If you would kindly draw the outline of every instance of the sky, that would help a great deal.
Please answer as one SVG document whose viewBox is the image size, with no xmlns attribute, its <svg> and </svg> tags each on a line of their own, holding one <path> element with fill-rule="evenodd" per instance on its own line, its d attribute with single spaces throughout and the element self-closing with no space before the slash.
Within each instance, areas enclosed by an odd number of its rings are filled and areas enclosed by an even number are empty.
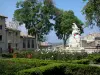
<svg viewBox="0 0 100 75">
<path fill-rule="evenodd" d="M 76 16 L 83 22 L 85 22 L 85 16 L 81 14 L 83 13 L 81 11 L 82 9 L 86 3 L 86 2 L 81 1 L 83 0 L 54 0 L 54 4 L 57 5 L 55 6 L 66 11 L 69 10 L 73 10 Z M 11 21 L 12 18 L 15 10 L 16 10 L 16 2 L 20 0 L 0 0 L 0 14 L 4 15 L 8 17 L 7 22 L 10 21 Z M 58 40 L 57 36 L 56 36 L 54 31 L 52 31 L 48 34 L 50 35 L 47 35 L 47 41 L 53 43 L 63 42 L 61 41 L 63 40 Z M 100 32 L 99 31 L 98 27 L 94 26 L 94 28 L 92 29 L 88 27 L 84 29 L 84 34 L 82 35 L 85 35 L 96 32 Z M 24 26 L 23 24 L 23 26 L 19 27 L 20 30 L 25 33 L 27 32 Z"/>
</svg>

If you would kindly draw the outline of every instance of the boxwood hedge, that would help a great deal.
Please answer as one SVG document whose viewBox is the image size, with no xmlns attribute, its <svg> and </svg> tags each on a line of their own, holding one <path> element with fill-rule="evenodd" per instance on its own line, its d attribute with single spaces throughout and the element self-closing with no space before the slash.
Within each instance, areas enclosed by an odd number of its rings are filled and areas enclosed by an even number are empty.
<svg viewBox="0 0 100 75">
<path fill-rule="evenodd" d="M 19 58 L 14 59 L 10 58 L 12 59 L 0 59 L 0 75 L 100 75 L 100 68 L 98 67 L 91 66 L 86 63 L 88 63 L 88 59 L 78 60 L 73 61 L 68 63 L 64 61 L 60 61 L 46 60 L 33 59 Z"/>
<path fill-rule="evenodd" d="M 81 65 L 77 64 L 73 64 L 63 63 L 64 64 L 59 63 L 56 63 L 52 64 L 45 66 L 38 67 L 24 70 L 17 72 L 17 75 L 100 75 L 100 68 L 99 67 L 95 67 L 87 65 L 85 65 L 79 64 Z"/>
<path fill-rule="evenodd" d="M 42 60 L 35 59 L 31 60 L 32 59 L 19 58 L 21 59 L 0 59 L 0 75 L 15 75 L 16 73 L 17 72 L 21 70 L 26 69 L 37 67 L 42 66 L 40 65 L 44 66 L 48 64 L 50 62 L 41 62 Z"/>
</svg>

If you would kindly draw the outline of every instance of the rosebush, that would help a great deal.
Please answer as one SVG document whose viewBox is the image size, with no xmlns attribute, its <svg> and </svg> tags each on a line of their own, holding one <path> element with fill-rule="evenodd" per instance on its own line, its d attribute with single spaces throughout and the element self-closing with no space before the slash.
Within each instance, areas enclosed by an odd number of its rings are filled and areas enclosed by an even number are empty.
<svg viewBox="0 0 100 75">
<path fill-rule="evenodd" d="M 32 55 L 32 58 L 40 59 L 47 60 L 65 60 L 63 61 L 71 60 L 75 60 L 79 59 L 77 60 L 85 58 L 89 55 L 85 52 L 80 52 L 82 53 L 75 52 L 71 53 L 63 51 L 62 52 L 58 51 L 50 51 L 40 50 L 38 51 L 20 51 L 16 52 L 17 56 L 17 58 L 27 58 L 27 55 L 30 54 Z"/>
</svg>

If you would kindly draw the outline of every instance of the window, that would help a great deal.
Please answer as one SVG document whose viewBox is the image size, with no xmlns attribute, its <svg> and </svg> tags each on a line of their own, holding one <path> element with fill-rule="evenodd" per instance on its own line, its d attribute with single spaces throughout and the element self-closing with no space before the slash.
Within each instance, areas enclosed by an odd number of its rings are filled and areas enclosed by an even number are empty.
<svg viewBox="0 0 100 75">
<path fill-rule="evenodd" d="M 0 41 L 2 41 L 2 35 L 0 35 Z"/>
<path fill-rule="evenodd" d="M 2 29 L 2 25 L 0 25 L 0 29 Z"/>
<path fill-rule="evenodd" d="M 16 37 L 18 35 L 17 31 L 16 33 Z"/>
<path fill-rule="evenodd" d="M 0 46 L 0 53 L 2 53 L 2 48 Z"/>
<path fill-rule="evenodd" d="M 34 47 L 34 40 L 32 40 L 32 45 L 31 43 L 33 49 Z"/>
<path fill-rule="evenodd" d="M 2 20 L 2 17 L 0 17 L 0 20 Z"/>
<path fill-rule="evenodd" d="M 6 18 L 0 17 L 0 20 L 4 20 Z"/>
<path fill-rule="evenodd" d="M 18 45 L 16 42 L 16 50 Z"/>
<path fill-rule="evenodd" d="M 23 42 L 23 48 L 26 48 L 26 44 L 24 39 Z"/>
<path fill-rule="evenodd" d="M 27 47 L 30 48 L 30 40 L 28 40 L 28 42 Z"/>
<path fill-rule="evenodd" d="M 9 32 L 10 37 L 11 36 L 11 32 Z"/>
</svg>

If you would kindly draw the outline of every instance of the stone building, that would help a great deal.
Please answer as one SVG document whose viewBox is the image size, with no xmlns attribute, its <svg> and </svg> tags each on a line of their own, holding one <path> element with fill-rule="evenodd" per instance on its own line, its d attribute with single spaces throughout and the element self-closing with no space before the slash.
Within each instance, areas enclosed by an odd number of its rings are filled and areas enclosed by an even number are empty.
<svg viewBox="0 0 100 75">
<path fill-rule="evenodd" d="M 20 34 L 20 48 L 19 46 L 20 50 L 35 50 L 37 48 L 36 43 L 36 41 L 35 36 L 28 35 L 21 33 Z"/>
<path fill-rule="evenodd" d="M 82 45 L 82 47 L 95 47 L 99 45 L 100 45 L 100 33 L 91 33 L 93 34 L 89 34 L 83 37 L 81 41 Z"/>
<path fill-rule="evenodd" d="M 23 34 L 20 32 L 20 30 L 9 28 L 6 26 L 6 21 L 7 17 L 2 15 L 0 15 L 0 52 L 9 52 L 9 49 L 24 50 L 32 50 L 36 49 L 36 41 L 34 36 Z"/>
</svg>

